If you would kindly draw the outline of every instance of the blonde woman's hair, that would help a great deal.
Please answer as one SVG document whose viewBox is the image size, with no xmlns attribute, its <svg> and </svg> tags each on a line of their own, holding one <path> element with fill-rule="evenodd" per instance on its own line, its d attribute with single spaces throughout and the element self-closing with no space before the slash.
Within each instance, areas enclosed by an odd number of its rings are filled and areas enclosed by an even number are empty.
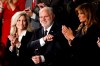
<svg viewBox="0 0 100 66">
<path fill-rule="evenodd" d="M 95 16 L 95 9 L 94 9 L 92 4 L 89 4 L 89 3 L 84 3 L 78 6 L 78 7 L 75 9 L 76 13 L 78 13 L 78 11 L 81 11 L 86 16 L 87 19 L 86 20 L 85 24 L 82 21 L 81 24 L 79 26 L 76 31 L 80 30 L 82 28 L 82 34 L 84 35 L 84 34 L 86 34 L 86 33 L 88 29 L 91 25 L 96 24 L 98 22 L 96 21 L 96 16 Z M 82 27 L 83 27 L 83 28 Z"/>
<path fill-rule="evenodd" d="M 32 31 L 33 30 L 31 24 L 29 22 L 29 18 L 25 12 L 23 11 L 18 11 L 20 12 L 17 12 L 12 16 L 11 20 L 11 24 L 10 35 L 15 35 L 17 33 L 17 29 L 16 24 L 18 20 L 21 16 L 25 16 L 26 20 L 26 28 L 25 29 L 29 31 Z"/>
</svg>

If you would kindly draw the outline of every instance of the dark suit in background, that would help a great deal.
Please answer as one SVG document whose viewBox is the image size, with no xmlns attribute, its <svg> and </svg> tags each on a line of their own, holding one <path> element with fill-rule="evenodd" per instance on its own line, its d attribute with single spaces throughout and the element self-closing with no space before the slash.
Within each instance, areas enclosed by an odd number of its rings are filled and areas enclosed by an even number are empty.
<svg viewBox="0 0 100 66">
<path fill-rule="evenodd" d="M 32 21 L 30 21 L 32 25 L 33 29 L 36 29 L 40 27 L 40 24 L 38 20 L 38 16 L 37 15 L 35 20 L 31 18 L 29 19 Z M 25 8 L 30 7 L 30 8 L 33 12 L 34 8 L 33 10 L 32 5 L 33 0 L 26 0 L 25 7 Z M 36 4 L 39 2 L 36 0 Z"/>
</svg>

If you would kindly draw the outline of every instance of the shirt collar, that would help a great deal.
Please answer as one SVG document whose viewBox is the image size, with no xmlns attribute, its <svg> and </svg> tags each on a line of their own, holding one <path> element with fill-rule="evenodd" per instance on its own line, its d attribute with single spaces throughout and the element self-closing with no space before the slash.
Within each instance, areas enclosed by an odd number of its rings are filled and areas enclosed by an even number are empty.
<svg viewBox="0 0 100 66">
<path fill-rule="evenodd" d="M 20 43 L 21 41 L 23 36 L 25 36 L 27 31 L 25 30 L 24 29 L 18 39 L 19 41 Z"/>
<path fill-rule="evenodd" d="M 20 36 L 25 36 L 26 34 L 26 30 L 23 30 Z"/>
<path fill-rule="evenodd" d="M 44 29 L 44 31 L 47 30 L 47 34 L 48 34 L 50 30 L 53 25 L 53 24 L 52 22 L 51 26 L 50 26 L 46 29 Z"/>
</svg>

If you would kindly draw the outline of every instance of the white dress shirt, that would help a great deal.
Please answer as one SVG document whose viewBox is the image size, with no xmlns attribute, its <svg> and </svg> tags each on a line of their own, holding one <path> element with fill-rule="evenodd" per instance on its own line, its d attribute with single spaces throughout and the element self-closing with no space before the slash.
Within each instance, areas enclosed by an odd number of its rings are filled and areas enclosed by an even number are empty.
<svg viewBox="0 0 100 66">
<path fill-rule="evenodd" d="M 40 40 L 40 45 L 43 46 L 45 45 L 45 42 L 42 37 Z M 49 33 L 51 28 L 53 24 L 47 29 L 44 29 L 44 31 L 47 30 L 47 36 L 48 34 Z"/>
<path fill-rule="evenodd" d="M 40 43 L 41 47 L 45 45 L 45 41 L 43 40 L 43 36 L 40 40 Z M 47 30 L 47 35 L 48 35 L 53 24 L 51 26 L 46 29 L 44 29 L 44 31 Z M 40 55 L 42 63 L 43 62 L 45 62 L 45 59 L 43 55 Z"/>
</svg>

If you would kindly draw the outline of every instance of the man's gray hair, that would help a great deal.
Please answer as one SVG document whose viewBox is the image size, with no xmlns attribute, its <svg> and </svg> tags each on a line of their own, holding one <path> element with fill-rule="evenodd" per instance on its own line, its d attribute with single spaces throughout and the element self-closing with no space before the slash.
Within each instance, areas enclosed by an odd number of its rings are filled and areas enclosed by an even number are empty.
<svg viewBox="0 0 100 66">
<path fill-rule="evenodd" d="M 48 6 L 44 7 L 41 9 L 40 8 L 39 14 L 43 11 L 45 10 L 46 11 L 50 13 L 50 14 L 54 14 L 53 11 L 52 7 L 46 7 Z"/>
</svg>

